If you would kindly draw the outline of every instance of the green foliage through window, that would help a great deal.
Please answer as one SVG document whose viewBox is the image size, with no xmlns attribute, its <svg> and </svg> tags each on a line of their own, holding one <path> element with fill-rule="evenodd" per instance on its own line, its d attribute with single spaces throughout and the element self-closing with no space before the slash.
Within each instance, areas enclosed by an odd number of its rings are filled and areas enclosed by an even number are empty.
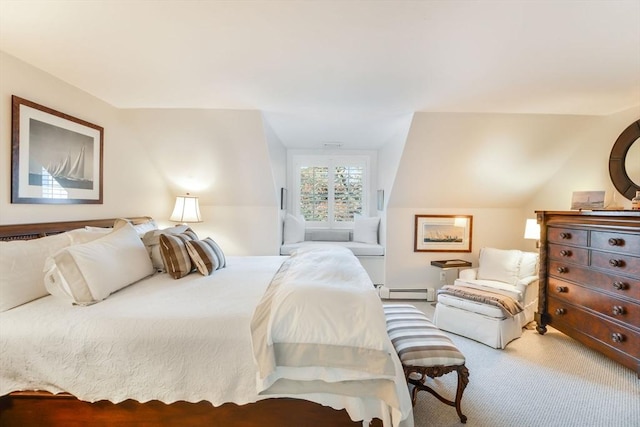
<svg viewBox="0 0 640 427">
<path fill-rule="evenodd" d="M 300 166 L 300 212 L 304 217 L 306 221 L 323 222 L 353 222 L 355 214 L 362 214 L 363 210 L 364 178 L 365 168 L 361 165 L 336 165 L 331 167 L 325 166 Z"/>
</svg>

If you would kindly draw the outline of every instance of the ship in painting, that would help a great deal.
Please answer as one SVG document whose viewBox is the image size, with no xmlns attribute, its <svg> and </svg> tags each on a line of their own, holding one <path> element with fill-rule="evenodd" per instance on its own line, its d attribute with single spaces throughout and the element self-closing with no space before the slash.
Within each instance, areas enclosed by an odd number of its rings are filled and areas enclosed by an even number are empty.
<svg viewBox="0 0 640 427">
<path fill-rule="evenodd" d="M 462 237 L 443 232 L 439 230 L 433 230 L 426 233 L 423 238 L 423 243 L 434 243 L 453 242 L 458 243 L 462 242 Z"/>
<path fill-rule="evenodd" d="M 46 171 L 56 180 L 61 187 L 66 188 L 93 189 L 93 180 L 85 178 L 85 148 L 83 145 L 78 155 L 73 160 L 70 153 L 60 161 L 51 163 L 46 167 Z"/>
</svg>

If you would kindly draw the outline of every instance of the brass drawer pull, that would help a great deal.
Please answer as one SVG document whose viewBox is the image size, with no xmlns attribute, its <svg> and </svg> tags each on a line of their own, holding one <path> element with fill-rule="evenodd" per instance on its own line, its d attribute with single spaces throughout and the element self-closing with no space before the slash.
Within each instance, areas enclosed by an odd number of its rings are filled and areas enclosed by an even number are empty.
<svg viewBox="0 0 640 427">
<path fill-rule="evenodd" d="M 623 334 L 619 333 L 612 333 L 611 336 L 612 341 L 616 343 L 620 343 L 624 341 L 625 341 L 625 337 Z"/>
<path fill-rule="evenodd" d="M 611 238 L 608 240 L 608 244 L 611 246 L 623 246 L 624 244 L 624 239 L 618 238 Z"/>
<path fill-rule="evenodd" d="M 556 289 L 558 293 L 564 293 L 568 292 L 568 288 L 565 286 L 557 286 Z"/>
<path fill-rule="evenodd" d="M 562 315 L 566 314 L 566 309 L 563 308 L 559 308 L 555 310 L 555 314 L 558 315 Z"/>
<path fill-rule="evenodd" d="M 561 250 L 560 253 L 561 256 L 564 257 L 570 257 L 572 254 L 573 253 L 569 250 Z"/>
<path fill-rule="evenodd" d="M 623 267 L 625 264 L 624 260 L 616 259 L 610 259 L 609 262 L 610 265 L 614 267 Z"/>
<path fill-rule="evenodd" d="M 622 306 L 614 306 L 613 305 L 612 310 L 613 315 L 621 315 L 625 314 L 626 311 L 624 307 Z"/>
<path fill-rule="evenodd" d="M 559 235 L 560 238 L 566 240 L 571 238 L 571 233 L 565 232 L 561 232 Z"/>
<path fill-rule="evenodd" d="M 612 284 L 613 288 L 617 290 L 624 290 L 628 288 L 628 285 L 624 282 L 617 281 Z"/>
<path fill-rule="evenodd" d="M 568 268 L 566 267 L 558 267 L 557 270 L 557 272 L 561 274 L 566 273 L 568 272 Z"/>
</svg>

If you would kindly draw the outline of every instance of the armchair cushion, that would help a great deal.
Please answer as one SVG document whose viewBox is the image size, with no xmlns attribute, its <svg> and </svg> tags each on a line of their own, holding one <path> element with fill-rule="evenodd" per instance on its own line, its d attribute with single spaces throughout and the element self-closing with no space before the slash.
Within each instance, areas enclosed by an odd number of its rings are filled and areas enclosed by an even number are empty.
<svg viewBox="0 0 640 427">
<path fill-rule="evenodd" d="M 511 284 L 515 285 L 519 278 L 519 268 L 522 251 L 517 250 L 506 250 L 491 248 L 482 248 L 480 252 L 479 263 L 477 278 L 481 280 L 492 280 Z"/>
<path fill-rule="evenodd" d="M 539 254 L 532 252 L 521 252 L 521 257 L 519 267 L 519 271 L 518 275 L 520 279 L 534 276 L 537 280 L 538 270 L 538 264 Z"/>
<path fill-rule="evenodd" d="M 472 268 L 468 269 L 460 270 L 459 275 L 459 279 L 464 280 L 473 280 L 477 279 L 477 276 L 478 268 Z"/>
</svg>

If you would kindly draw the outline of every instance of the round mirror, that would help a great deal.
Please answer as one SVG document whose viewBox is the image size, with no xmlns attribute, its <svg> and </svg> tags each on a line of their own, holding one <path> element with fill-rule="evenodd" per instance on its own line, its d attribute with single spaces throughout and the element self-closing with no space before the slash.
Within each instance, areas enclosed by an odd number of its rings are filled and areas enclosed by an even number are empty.
<svg viewBox="0 0 640 427">
<path fill-rule="evenodd" d="M 620 193 L 630 200 L 635 196 L 636 191 L 640 191 L 640 120 L 637 120 L 624 130 L 617 139 L 612 149 L 609 161 L 609 168 L 610 176 L 615 187 Z"/>
<path fill-rule="evenodd" d="M 637 185 L 640 185 L 640 137 L 632 143 L 625 157 L 625 169 L 631 181 Z"/>
</svg>

